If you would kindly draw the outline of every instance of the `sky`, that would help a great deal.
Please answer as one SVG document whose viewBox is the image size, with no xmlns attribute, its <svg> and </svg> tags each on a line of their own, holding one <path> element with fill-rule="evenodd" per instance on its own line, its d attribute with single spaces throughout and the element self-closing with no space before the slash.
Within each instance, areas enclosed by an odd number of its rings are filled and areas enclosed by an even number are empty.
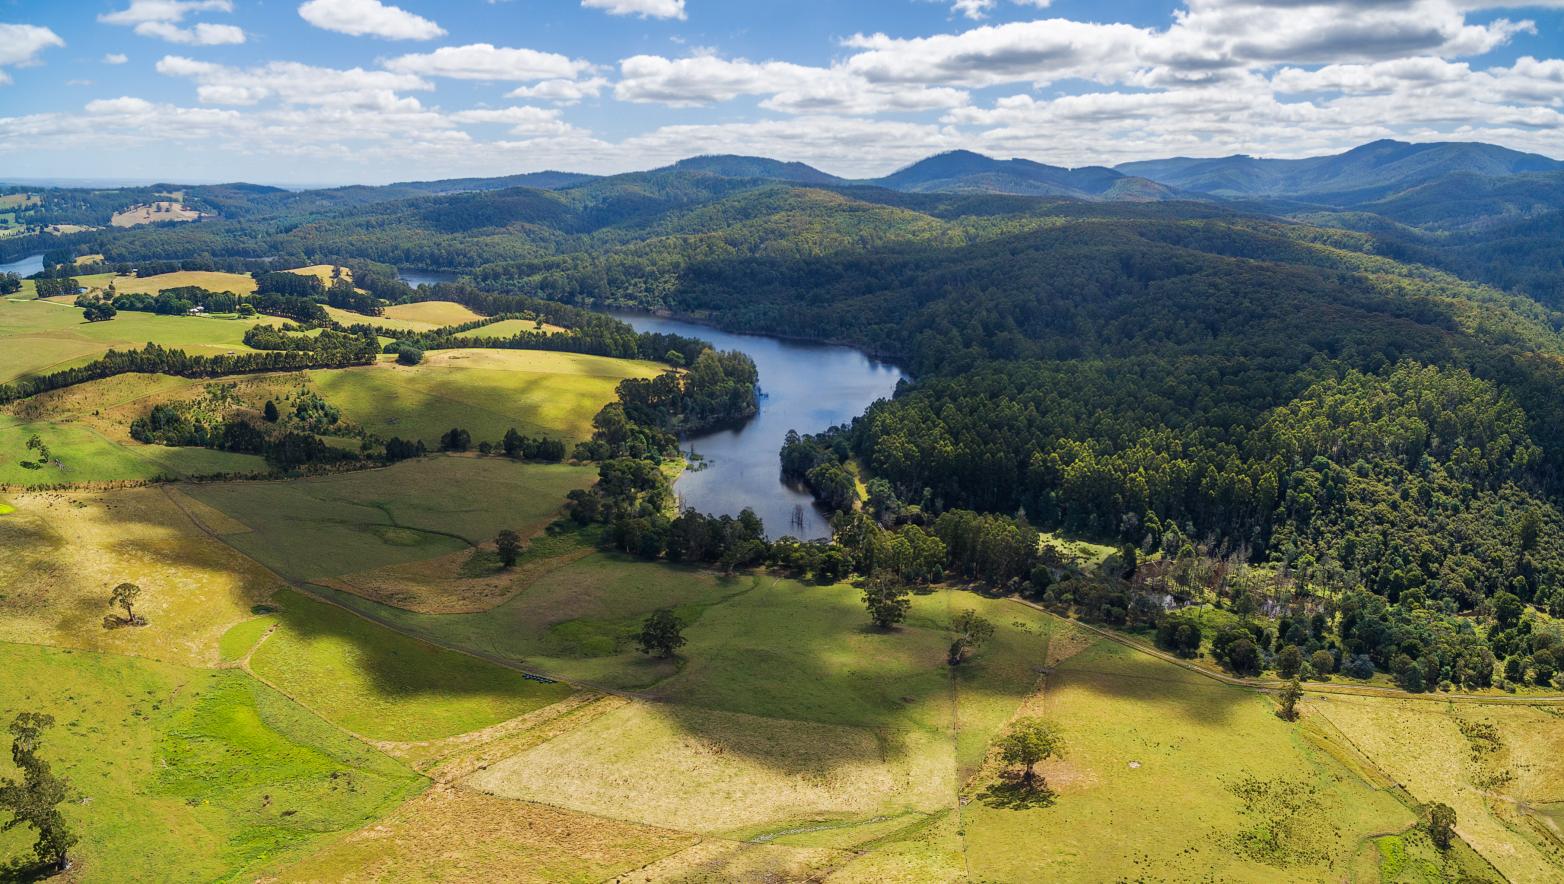
<svg viewBox="0 0 1564 884">
<path fill-rule="evenodd" d="M 1305 156 L 1336 152 L 1376 139 L 1485 141 L 1564 158 L 1564 1 L 1426 0 L 0 0 L 0 179 L 102 179 L 321 185 L 500 175 L 549 169 L 604 173 L 650 168 L 692 155 L 734 152 L 804 162 L 847 177 L 879 176 L 931 154 L 958 148 L 1072 167 L 1172 156 Z"/>
</svg>

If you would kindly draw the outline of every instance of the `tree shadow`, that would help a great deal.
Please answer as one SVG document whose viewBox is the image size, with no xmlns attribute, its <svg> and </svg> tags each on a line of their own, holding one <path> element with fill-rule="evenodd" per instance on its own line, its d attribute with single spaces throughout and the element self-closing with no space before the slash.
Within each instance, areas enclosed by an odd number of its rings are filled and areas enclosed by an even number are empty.
<svg viewBox="0 0 1564 884">
<path fill-rule="evenodd" d="M 1049 787 L 1040 774 L 1031 782 L 1027 782 L 1020 772 L 1004 771 L 999 780 L 977 795 L 977 799 L 990 808 L 1018 811 L 1051 807 L 1056 803 L 1057 793 Z"/>
</svg>

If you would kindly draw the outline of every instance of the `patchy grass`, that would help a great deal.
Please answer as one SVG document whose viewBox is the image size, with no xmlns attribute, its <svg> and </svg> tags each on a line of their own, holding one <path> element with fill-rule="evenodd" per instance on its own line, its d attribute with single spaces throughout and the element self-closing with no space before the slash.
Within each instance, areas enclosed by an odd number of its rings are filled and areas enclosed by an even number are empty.
<svg viewBox="0 0 1564 884">
<path fill-rule="evenodd" d="M 1564 844 L 1549 834 L 1527 808 L 1564 801 L 1564 724 L 1554 709 L 1507 705 L 1444 704 L 1413 700 L 1391 700 L 1330 695 L 1308 704 L 1342 731 L 1354 745 L 1421 802 L 1442 801 L 1457 810 L 1457 832 L 1485 859 L 1511 881 L 1548 881 L 1564 877 Z"/>
<path fill-rule="evenodd" d="M 249 617 L 251 607 L 269 598 L 281 585 L 272 575 L 200 530 L 161 488 L 143 488 L 103 493 L 27 493 L 11 498 L 16 510 L 0 521 L 0 640 L 109 651 L 195 665 L 214 665 L 219 659 L 219 640 L 231 625 Z M 104 629 L 110 589 L 128 580 L 144 590 L 137 611 L 149 620 L 145 627 Z"/>
<path fill-rule="evenodd" d="M 277 878 L 282 882 L 337 881 L 428 881 L 599 882 L 624 874 L 693 845 L 697 837 L 676 831 L 580 814 L 547 805 L 509 800 L 464 789 L 435 786 L 376 823 L 329 845 L 283 871 Z"/>
<path fill-rule="evenodd" d="M 282 610 L 276 614 L 277 626 L 253 653 L 250 665 L 256 674 L 327 719 L 355 733 L 374 739 L 400 741 L 435 739 L 484 728 L 570 697 L 573 689 L 561 684 L 544 684 L 525 678 L 519 673 L 403 636 L 341 609 L 292 591 L 282 596 Z"/>
<path fill-rule="evenodd" d="M 561 465 L 518 464 L 503 458 L 451 457 L 420 458 L 383 469 L 280 482 L 209 483 L 188 488 L 186 493 L 249 530 L 224 534 L 225 541 L 273 569 L 296 580 L 324 579 L 452 554 L 489 541 L 502 529 L 535 526 L 553 516 L 571 489 L 589 486 L 596 474 L 591 468 Z"/>
<path fill-rule="evenodd" d="M 0 643 L 0 709 L 49 711 L 58 724 L 46 733 L 43 753 L 83 800 L 66 805 L 63 813 L 82 836 L 70 880 L 88 882 L 125 880 L 194 881 L 254 878 L 261 867 L 299 855 L 323 838 L 359 828 L 421 789 L 424 781 L 401 765 L 353 740 L 242 672 L 201 670 L 117 656 Z M 0 835 L 0 870 L 27 855 L 32 833 L 22 829 Z M 8 760 L 0 762 L 0 773 L 12 774 Z"/>
<path fill-rule="evenodd" d="M 591 419 L 616 396 L 615 389 L 622 379 L 655 377 L 663 368 L 652 363 L 573 354 L 538 351 L 472 349 L 428 352 L 424 363 L 411 367 L 387 363 L 361 368 L 310 372 L 314 385 L 350 419 L 383 436 L 421 439 L 433 446 L 441 434 L 453 427 L 466 428 L 478 441 L 498 442 L 511 426 L 524 434 L 580 441 L 592 435 Z"/>
<path fill-rule="evenodd" d="M 1185 879 L 1314 881 L 1344 877 L 1366 837 L 1405 828 L 1413 819 L 1388 790 L 1375 789 L 1311 741 L 1304 726 L 1280 721 L 1271 698 L 1224 685 L 1104 640 L 1057 664 L 1035 709 L 1056 725 L 1065 741 L 1065 756 L 1041 769 L 1057 798 L 1051 805 L 1021 811 L 992 805 L 980 796 L 962 810 L 968 860 L 974 877 L 990 881 L 1035 877 L 1051 880 Z M 997 771 L 973 783 L 974 790 L 985 789 Z"/>
<path fill-rule="evenodd" d="M 892 814 L 940 808 L 950 802 L 954 786 L 948 743 L 935 734 L 918 731 L 878 732 L 870 729 L 761 718 L 663 704 L 631 703 L 539 746 L 488 766 L 466 781 L 475 788 L 508 797 L 544 801 L 575 810 L 710 834 L 792 827 L 794 821 Z"/>
<path fill-rule="evenodd" d="M 429 615 L 388 607 L 343 592 L 335 597 L 343 604 L 395 624 L 398 629 L 442 643 L 509 660 L 557 677 L 613 688 L 639 689 L 658 682 L 678 670 L 675 662 L 649 658 L 635 650 L 631 637 L 649 613 L 661 607 L 672 607 L 688 621 L 695 621 L 712 605 L 771 583 L 770 578 L 748 575 L 724 577 L 703 570 L 651 564 L 599 553 L 543 574 L 511 599 L 487 611 L 469 614 Z"/>
<path fill-rule="evenodd" d="M 174 222 L 193 222 L 201 219 L 202 213 L 187 208 L 178 201 L 169 200 L 131 207 L 112 216 L 111 223 L 114 228 L 126 228 L 155 223 Z"/>
</svg>

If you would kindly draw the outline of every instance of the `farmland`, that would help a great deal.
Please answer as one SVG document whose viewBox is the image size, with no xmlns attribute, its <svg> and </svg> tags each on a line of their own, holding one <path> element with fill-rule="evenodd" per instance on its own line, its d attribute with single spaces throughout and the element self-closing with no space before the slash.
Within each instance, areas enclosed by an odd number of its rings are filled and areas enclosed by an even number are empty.
<svg viewBox="0 0 1564 884">
<path fill-rule="evenodd" d="M 655 364 L 576 354 L 541 351 L 464 349 L 428 352 L 423 364 L 411 367 L 386 364 L 363 369 L 323 370 L 309 373 L 316 389 L 352 420 L 380 435 L 436 441 L 444 431 L 456 426 L 469 430 L 475 439 L 498 441 L 511 426 L 528 435 L 549 435 L 575 442 L 590 436 L 592 417 L 613 398 L 616 385 L 627 377 L 652 377 L 664 370 Z"/>
</svg>

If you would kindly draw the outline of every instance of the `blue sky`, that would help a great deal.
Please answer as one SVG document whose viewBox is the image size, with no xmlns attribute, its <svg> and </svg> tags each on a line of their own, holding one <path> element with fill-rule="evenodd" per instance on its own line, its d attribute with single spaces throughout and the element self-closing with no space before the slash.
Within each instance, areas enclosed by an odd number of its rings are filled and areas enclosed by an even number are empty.
<svg viewBox="0 0 1564 884">
<path fill-rule="evenodd" d="M 942 0 L 757 0 L 0 0 L 0 177 L 255 181 L 306 184 L 388 181 L 557 169 L 608 172 L 650 167 L 702 152 L 754 153 L 810 163 L 843 175 L 877 175 L 931 153 L 958 147 L 1073 166 L 1175 155 L 1307 155 L 1335 151 L 1377 138 L 1483 140 L 1564 157 L 1564 0 L 1518 5 L 1490 0 Z"/>
</svg>

